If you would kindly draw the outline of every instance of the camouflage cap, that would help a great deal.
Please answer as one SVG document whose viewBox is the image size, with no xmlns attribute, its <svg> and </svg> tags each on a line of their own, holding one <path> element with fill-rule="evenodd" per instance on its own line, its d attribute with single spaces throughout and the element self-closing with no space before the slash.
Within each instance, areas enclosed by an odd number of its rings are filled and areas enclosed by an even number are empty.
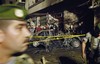
<svg viewBox="0 0 100 64">
<path fill-rule="evenodd" d="M 14 4 L 7 4 L 5 5 L 1 5 L 0 8 L 0 20 L 24 20 L 26 18 L 27 14 L 27 11 L 24 9 L 25 8 Z"/>
</svg>

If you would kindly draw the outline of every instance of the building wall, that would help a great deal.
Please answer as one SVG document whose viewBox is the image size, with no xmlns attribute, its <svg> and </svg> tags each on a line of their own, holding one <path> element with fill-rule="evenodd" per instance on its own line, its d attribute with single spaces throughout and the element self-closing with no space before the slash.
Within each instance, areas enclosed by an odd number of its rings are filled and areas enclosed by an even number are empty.
<svg viewBox="0 0 100 64">
<path fill-rule="evenodd" d="M 25 4 L 25 7 L 28 11 L 29 14 L 34 13 L 35 12 L 45 8 L 49 6 L 51 6 L 64 0 L 44 0 L 44 1 L 42 1 L 41 3 L 36 4 L 36 1 L 35 0 L 26 0 L 26 4 Z M 36 4 L 36 5 L 35 4 Z M 33 6 L 34 5 L 34 6 Z"/>
</svg>

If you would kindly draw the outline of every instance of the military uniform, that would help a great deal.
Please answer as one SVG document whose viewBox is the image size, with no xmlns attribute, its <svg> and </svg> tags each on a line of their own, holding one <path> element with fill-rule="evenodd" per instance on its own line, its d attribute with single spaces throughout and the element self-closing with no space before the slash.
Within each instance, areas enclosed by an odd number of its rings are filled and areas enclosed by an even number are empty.
<svg viewBox="0 0 100 64">
<path fill-rule="evenodd" d="M 0 8 L 0 20 L 25 20 L 27 16 L 27 11 L 24 9 L 25 8 L 14 4 L 7 4 L 5 5 L 1 5 Z M 14 56 L 10 58 L 6 64 L 34 64 L 34 62 L 31 57 L 26 54 L 22 54 L 21 56 L 15 56 L 17 57 Z"/>
<path fill-rule="evenodd" d="M 22 55 L 17 57 L 16 60 L 15 64 L 34 64 L 34 62 L 32 58 L 26 54 L 24 54 Z"/>
<path fill-rule="evenodd" d="M 25 20 L 27 16 L 27 11 L 24 9 L 25 8 L 14 4 L 7 4 L 5 5 L 1 5 L 0 8 L 0 20 Z"/>
<path fill-rule="evenodd" d="M 28 55 L 26 54 L 22 54 L 22 55 L 10 58 L 8 62 L 5 64 L 34 64 L 34 62 L 32 58 Z"/>
<path fill-rule="evenodd" d="M 97 61 L 95 61 L 97 57 L 98 53 L 97 51 L 98 45 L 100 41 L 100 36 L 96 37 L 92 36 L 89 32 L 86 34 L 86 37 L 82 39 L 85 41 L 86 46 L 85 50 L 86 52 L 86 56 L 88 63 L 89 64 L 96 64 Z"/>
</svg>

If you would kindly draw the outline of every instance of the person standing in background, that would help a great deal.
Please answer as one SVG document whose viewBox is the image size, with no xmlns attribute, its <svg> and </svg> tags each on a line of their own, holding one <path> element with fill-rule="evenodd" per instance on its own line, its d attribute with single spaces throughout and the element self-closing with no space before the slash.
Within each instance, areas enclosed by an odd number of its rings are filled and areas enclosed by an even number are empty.
<svg viewBox="0 0 100 64">
<path fill-rule="evenodd" d="M 96 12 L 94 9 L 94 27 L 92 31 L 86 33 L 86 37 L 83 38 L 82 45 L 82 58 L 86 60 L 87 62 L 87 64 L 99 64 L 100 62 L 100 60 L 99 61 L 98 58 L 100 59 L 100 56 L 99 54 L 100 52 L 98 52 L 100 49 L 99 50 L 100 42 L 100 10 L 96 10 Z"/>
</svg>

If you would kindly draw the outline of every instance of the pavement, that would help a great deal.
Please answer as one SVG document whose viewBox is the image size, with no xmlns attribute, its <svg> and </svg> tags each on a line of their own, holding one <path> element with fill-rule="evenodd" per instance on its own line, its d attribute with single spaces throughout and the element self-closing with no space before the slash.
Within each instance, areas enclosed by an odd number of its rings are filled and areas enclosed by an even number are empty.
<svg viewBox="0 0 100 64">
<path fill-rule="evenodd" d="M 81 49 L 79 48 L 68 49 L 66 48 L 56 48 L 52 50 L 49 51 L 44 48 L 41 48 L 29 47 L 27 51 L 25 52 L 28 54 L 32 57 L 35 62 L 35 64 L 85 64 L 85 63 L 81 56 Z"/>
</svg>

